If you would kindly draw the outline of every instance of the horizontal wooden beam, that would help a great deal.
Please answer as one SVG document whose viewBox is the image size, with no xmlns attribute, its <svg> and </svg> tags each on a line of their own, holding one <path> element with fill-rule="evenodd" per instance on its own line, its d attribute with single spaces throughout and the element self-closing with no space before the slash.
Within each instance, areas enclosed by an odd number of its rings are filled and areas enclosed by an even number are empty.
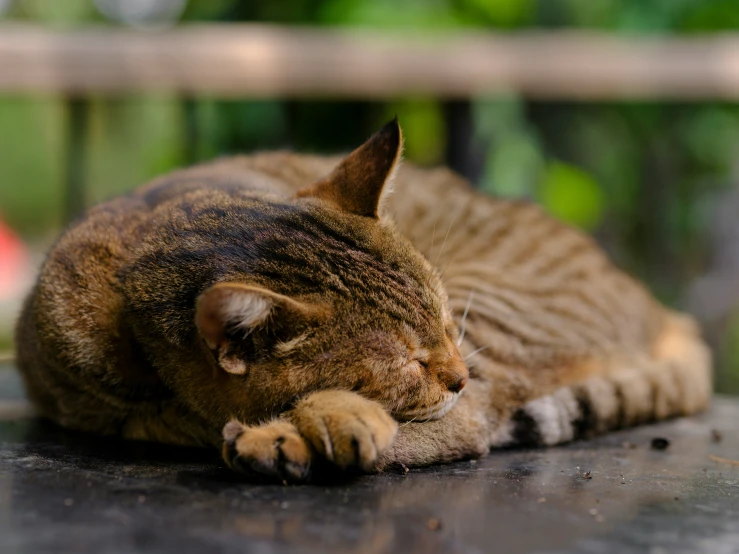
<svg viewBox="0 0 739 554">
<path fill-rule="evenodd" d="M 464 97 L 512 92 L 535 98 L 583 100 L 629 99 L 739 99 L 739 34 L 682 38 L 621 36 L 570 32 L 498 34 L 476 32 L 432 33 L 390 33 L 366 30 L 248 25 L 182 26 L 159 33 L 112 28 L 90 28 L 66 31 L 14 25 L 0 25 L 0 93 L 114 94 L 165 91 L 217 97 L 334 97 L 376 99 L 413 95 Z"/>
</svg>

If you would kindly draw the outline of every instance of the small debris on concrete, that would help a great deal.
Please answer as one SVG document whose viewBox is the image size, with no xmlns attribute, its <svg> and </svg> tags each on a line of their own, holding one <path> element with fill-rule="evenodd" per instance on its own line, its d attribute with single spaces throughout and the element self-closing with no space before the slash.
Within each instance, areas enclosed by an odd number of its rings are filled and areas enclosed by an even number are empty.
<svg viewBox="0 0 739 554">
<path fill-rule="evenodd" d="M 712 461 L 719 463 L 736 466 L 739 466 L 739 460 L 736 460 L 724 458 L 713 455 L 708 455 L 709 459 Z"/>
<path fill-rule="evenodd" d="M 715 429 L 711 430 L 711 441 L 714 443 L 720 443 L 723 439 L 723 434 L 718 430 Z"/>
<path fill-rule="evenodd" d="M 589 514 L 594 517 L 595 521 L 599 523 L 600 523 L 606 520 L 605 519 L 599 512 L 596 508 L 592 508 L 589 510 Z"/>
<path fill-rule="evenodd" d="M 576 468 L 577 470 L 576 478 L 585 479 L 583 480 L 588 480 L 592 479 L 592 476 L 591 471 L 583 472 L 581 471 L 579 466 Z"/>
<path fill-rule="evenodd" d="M 139 497 L 138 495 L 138 502 L 139 504 L 143 504 L 146 502 L 146 498 L 144 495 L 140 495 Z"/>
<path fill-rule="evenodd" d="M 546 502 L 546 498 L 545 497 L 541 497 L 537 499 L 537 503 L 541 504 Z"/>
<path fill-rule="evenodd" d="M 440 520 L 435 518 L 430 518 L 427 522 L 427 528 L 432 531 L 437 531 L 441 529 L 442 525 Z"/>
<path fill-rule="evenodd" d="M 655 450 L 662 451 L 666 450 L 670 446 L 670 442 L 668 439 L 661 437 L 657 437 L 652 439 L 651 444 L 651 448 Z"/>
<path fill-rule="evenodd" d="M 409 473 L 409 467 L 402 463 L 400 464 L 401 468 L 400 467 L 401 471 L 404 475 Z"/>
<path fill-rule="evenodd" d="M 64 500 L 64 505 L 70 507 L 68 506 L 72 506 L 74 504 L 74 500 L 72 498 L 68 498 Z"/>
<path fill-rule="evenodd" d="M 638 446 L 634 443 L 627 441 L 625 441 L 621 443 L 621 447 L 624 449 L 636 449 L 637 447 Z"/>
</svg>

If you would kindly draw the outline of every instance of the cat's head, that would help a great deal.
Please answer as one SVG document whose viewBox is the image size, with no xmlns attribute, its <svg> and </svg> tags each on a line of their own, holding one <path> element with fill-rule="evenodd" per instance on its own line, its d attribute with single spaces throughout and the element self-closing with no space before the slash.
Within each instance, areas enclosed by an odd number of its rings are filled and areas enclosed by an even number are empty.
<svg viewBox="0 0 739 554">
<path fill-rule="evenodd" d="M 329 176 L 300 190 L 285 213 L 265 211 L 266 228 L 270 234 L 250 274 L 218 283 L 199 296 L 196 309 L 196 326 L 223 371 L 234 380 L 234 388 L 267 413 L 281 410 L 309 391 L 333 388 L 355 391 L 384 405 L 398 420 L 424 420 L 440 417 L 450 409 L 467 382 L 468 371 L 457 347 L 457 332 L 446 302 L 446 295 L 438 274 L 424 257 L 380 215 L 381 205 L 400 159 L 403 137 L 395 119 L 344 159 Z"/>
</svg>

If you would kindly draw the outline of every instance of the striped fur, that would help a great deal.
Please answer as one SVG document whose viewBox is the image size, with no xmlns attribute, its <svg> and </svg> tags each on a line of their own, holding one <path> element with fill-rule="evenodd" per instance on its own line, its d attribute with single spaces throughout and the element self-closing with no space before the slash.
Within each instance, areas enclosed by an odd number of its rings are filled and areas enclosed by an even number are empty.
<svg viewBox="0 0 739 554">
<path fill-rule="evenodd" d="M 711 358 L 690 318 L 663 308 L 641 285 L 614 267 L 589 237 L 548 217 L 538 206 L 482 196 L 449 170 L 398 166 L 401 135 L 390 126 L 344 160 L 279 152 L 226 159 L 176 172 L 145 186 L 129 196 L 95 207 L 54 246 L 18 325 L 18 359 L 32 398 L 46 415 L 66 426 L 127 437 L 187 444 L 217 444 L 226 422 L 224 455 L 229 465 L 291 480 L 307 479 L 312 457 L 323 457 L 342 467 L 381 469 L 391 463 L 420 465 L 482 455 L 492 447 L 556 444 L 631 425 L 700 411 L 709 403 L 711 384 Z M 380 196 L 387 179 L 394 178 L 394 194 Z M 197 299 L 212 298 L 207 311 L 196 311 Z M 209 294 L 215 285 L 232 287 L 222 294 Z"/>
<path fill-rule="evenodd" d="M 689 415 L 704 408 L 711 392 L 710 367 L 710 353 L 700 340 L 691 322 L 682 316 L 672 314 L 665 334 L 653 357 L 613 360 L 606 375 L 587 378 L 576 384 L 560 388 L 551 394 L 528 402 L 514 413 L 510 421 L 499 429 L 493 439 L 492 446 L 549 446 L 647 422 L 678 416 Z"/>
</svg>

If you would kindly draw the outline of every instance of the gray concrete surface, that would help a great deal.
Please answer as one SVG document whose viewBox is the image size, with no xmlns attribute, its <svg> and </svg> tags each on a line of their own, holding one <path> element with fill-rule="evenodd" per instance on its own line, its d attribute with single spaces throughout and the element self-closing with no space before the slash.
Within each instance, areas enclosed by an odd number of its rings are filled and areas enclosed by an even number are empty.
<svg viewBox="0 0 739 554">
<path fill-rule="evenodd" d="M 115 441 L 64 431 L 29 415 L 17 376 L 8 368 L 0 371 L 0 553 L 184 553 L 218 552 L 291 553 L 295 552 L 514 553 L 739 553 L 739 467 L 710 460 L 709 456 L 739 459 L 739 400 L 719 397 L 709 414 L 620 432 L 597 439 L 552 449 L 495 452 L 482 460 L 366 477 L 330 486 L 284 486 L 247 484 L 227 471 L 212 452 Z M 649 446 L 654 437 L 666 437 L 671 445 L 662 452 Z"/>
</svg>

